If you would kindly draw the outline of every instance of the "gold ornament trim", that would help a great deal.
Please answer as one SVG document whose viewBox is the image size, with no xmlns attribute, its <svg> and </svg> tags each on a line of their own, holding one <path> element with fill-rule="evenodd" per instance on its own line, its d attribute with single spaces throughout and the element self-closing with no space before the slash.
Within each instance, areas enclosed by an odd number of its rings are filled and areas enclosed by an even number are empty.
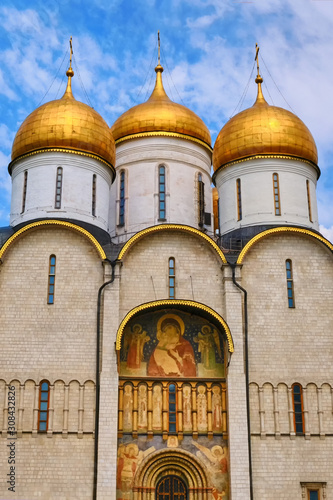
<svg viewBox="0 0 333 500">
<path fill-rule="evenodd" d="M 239 159 L 228 162 L 219 166 L 215 171 L 212 177 L 213 181 L 214 181 L 217 173 L 221 170 L 229 166 L 231 166 L 251 160 L 256 159 L 284 159 L 297 161 L 301 161 L 308 164 L 316 169 L 318 176 L 318 180 L 321 174 L 320 168 L 313 162 L 304 158 L 296 156 L 279 154 L 262 154 L 260 155 L 253 155 L 249 156 Z"/>
<path fill-rule="evenodd" d="M 306 229 L 291 227 L 278 227 L 276 228 L 269 229 L 260 233 L 254 237 L 245 245 L 240 254 L 237 260 L 237 264 L 242 264 L 244 258 L 247 253 L 255 243 L 263 238 L 272 234 L 287 232 L 298 233 L 304 234 L 312 237 L 320 241 L 326 245 L 333 252 L 333 246 L 327 239 L 316 233 Z"/>
<path fill-rule="evenodd" d="M 45 148 L 41 149 L 38 149 L 24 154 L 16 158 L 9 163 L 8 168 L 10 174 L 12 169 L 13 164 L 19 160 L 41 153 L 56 152 L 66 153 L 70 153 L 95 159 L 100 161 L 110 168 L 112 171 L 115 178 L 115 169 L 113 165 L 105 160 L 101 157 L 92 153 L 88 153 L 83 151 L 73 149 L 57 148 Z"/>
<path fill-rule="evenodd" d="M 165 306 L 184 307 L 191 307 L 200 311 L 204 311 L 219 322 L 223 329 L 227 337 L 228 349 L 230 353 L 234 353 L 234 346 L 232 336 L 229 327 L 222 317 L 211 308 L 201 303 L 189 300 L 165 299 L 142 304 L 134 308 L 126 314 L 119 327 L 116 338 L 116 351 L 120 351 L 123 332 L 127 324 L 137 313 L 158 307 L 162 308 Z"/>
<path fill-rule="evenodd" d="M 227 262 L 226 258 L 221 250 L 212 238 L 211 238 L 197 229 L 192 227 L 178 224 L 161 224 L 159 225 L 150 227 L 139 232 L 129 239 L 119 253 L 118 260 L 122 260 L 124 256 L 131 246 L 138 240 L 147 235 L 152 233 L 156 233 L 162 231 L 178 230 L 194 234 L 200 237 L 210 244 L 219 256 L 224 264 L 228 263 Z"/>
<path fill-rule="evenodd" d="M 55 220 L 45 220 L 32 223 L 25 226 L 12 235 L 4 244 L 0 250 L 0 259 L 1 259 L 10 245 L 20 236 L 24 233 L 29 230 L 37 227 L 51 225 L 55 225 L 69 228 L 74 230 L 82 234 L 88 238 L 92 242 L 100 256 L 104 260 L 106 259 L 106 255 L 102 247 L 91 233 L 81 227 L 71 223 L 65 221 Z"/>
<path fill-rule="evenodd" d="M 144 132 L 128 135 L 115 140 L 116 145 L 120 143 L 131 139 L 148 137 L 159 136 L 175 137 L 178 138 L 186 139 L 199 144 L 203 146 L 211 152 L 213 151 L 213 148 L 208 144 L 201 140 L 191 136 L 174 132 L 160 131 Z"/>
</svg>

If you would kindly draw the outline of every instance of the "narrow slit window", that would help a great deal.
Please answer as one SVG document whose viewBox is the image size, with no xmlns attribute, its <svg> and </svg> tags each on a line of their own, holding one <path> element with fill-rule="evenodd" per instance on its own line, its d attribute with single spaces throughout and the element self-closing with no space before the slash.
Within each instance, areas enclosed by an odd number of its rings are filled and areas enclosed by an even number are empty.
<svg viewBox="0 0 333 500">
<path fill-rule="evenodd" d="M 61 208 L 62 188 L 63 175 L 63 171 L 62 167 L 58 167 L 57 169 L 56 184 L 55 204 L 55 208 L 59 209 Z"/>
<path fill-rule="evenodd" d="M 48 304 L 53 304 L 54 302 L 55 282 L 56 260 L 56 259 L 55 255 L 50 255 L 49 268 L 48 289 Z"/>
<path fill-rule="evenodd" d="M 49 402 L 49 382 L 43 380 L 40 385 L 39 403 L 38 416 L 38 432 L 46 432 L 48 429 Z"/>
<path fill-rule="evenodd" d="M 241 188 L 241 180 L 237 178 L 236 183 L 237 202 L 237 219 L 238 221 L 242 220 L 242 207 Z"/>
<path fill-rule="evenodd" d="M 25 171 L 24 174 L 23 192 L 22 197 L 22 208 L 21 213 L 23 213 L 25 211 L 26 201 L 27 188 L 28 176 L 28 171 Z"/>
<path fill-rule="evenodd" d="M 304 420 L 303 405 L 302 392 L 302 388 L 300 384 L 294 384 L 292 387 L 293 404 L 294 416 L 294 425 L 295 433 L 299 435 L 304 435 Z"/>
<path fill-rule="evenodd" d="M 159 170 L 159 220 L 165 220 L 166 218 L 166 196 L 165 198 L 166 192 L 165 171 L 165 167 L 160 165 Z"/>
<path fill-rule="evenodd" d="M 169 406 L 168 410 L 169 422 L 169 433 L 174 433 L 177 431 L 176 418 L 177 413 L 176 410 L 176 388 L 175 384 L 170 384 L 169 387 Z"/>
<path fill-rule="evenodd" d="M 119 226 L 124 226 L 125 222 L 125 173 L 123 170 L 120 175 L 120 186 L 119 201 L 120 199 L 119 208 Z"/>
<path fill-rule="evenodd" d="M 295 306 L 294 292 L 293 277 L 292 266 L 292 262 L 290 259 L 286 260 L 286 273 L 287 287 L 288 307 L 290 308 L 294 308 Z"/>
<path fill-rule="evenodd" d="M 313 222 L 312 217 L 311 203 L 310 192 L 310 185 L 309 180 L 306 180 L 307 197 L 308 207 L 308 214 L 310 222 Z"/>
<path fill-rule="evenodd" d="M 175 297 L 175 260 L 172 256 L 169 260 L 169 297 L 170 299 L 174 299 Z"/>
<path fill-rule="evenodd" d="M 198 223 L 199 227 L 203 227 L 205 218 L 205 207 L 204 188 L 204 183 L 202 180 L 202 175 L 198 173 Z"/>
<path fill-rule="evenodd" d="M 96 183 L 97 181 L 96 176 L 94 173 L 92 180 L 92 216 L 96 217 Z"/>
<path fill-rule="evenodd" d="M 280 197 L 279 186 L 279 178 L 277 173 L 274 173 L 273 176 L 273 183 L 274 199 L 275 215 L 281 215 Z"/>
</svg>

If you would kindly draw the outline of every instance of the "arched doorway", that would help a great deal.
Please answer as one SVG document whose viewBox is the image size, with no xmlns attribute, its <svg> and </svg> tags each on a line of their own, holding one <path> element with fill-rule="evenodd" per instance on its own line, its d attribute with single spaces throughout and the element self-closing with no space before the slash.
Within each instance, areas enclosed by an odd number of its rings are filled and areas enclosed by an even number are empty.
<svg viewBox="0 0 333 500">
<path fill-rule="evenodd" d="M 186 486 L 184 482 L 181 478 L 174 475 L 169 475 L 162 478 L 159 482 L 156 488 L 156 500 L 187 500 L 187 490 Z"/>
</svg>

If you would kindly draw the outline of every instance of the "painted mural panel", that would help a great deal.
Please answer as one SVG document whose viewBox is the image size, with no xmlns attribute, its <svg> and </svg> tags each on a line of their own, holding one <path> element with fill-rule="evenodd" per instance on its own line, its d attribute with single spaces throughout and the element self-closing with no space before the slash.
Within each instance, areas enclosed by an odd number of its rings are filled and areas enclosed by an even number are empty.
<svg viewBox="0 0 333 500">
<path fill-rule="evenodd" d="M 192 378 L 199 377 L 208 378 L 225 377 L 222 340 L 221 334 L 213 324 L 199 316 L 175 310 L 169 310 L 168 312 L 162 311 L 143 314 L 134 318 L 127 326 L 124 331 L 120 356 L 120 375 L 127 376 L 134 376 L 171 378 Z"/>
<path fill-rule="evenodd" d="M 227 443 L 219 437 L 212 439 L 205 437 L 199 437 L 196 441 L 190 436 L 185 436 L 183 440 L 179 441 L 176 435 L 171 435 L 166 442 L 159 436 L 154 436 L 152 440 L 148 440 L 144 437 L 140 437 L 133 439 L 129 436 L 125 436 L 119 440 L 118 447 L 117 500 L 132 500 L 133 496 L 133 488 L 135 480 L 135 476 L 142 461 L 152 453 L 165 448 L 172 448 L 176 453 L 178 449 L 182 449 L 190 453 L 199 460 L 205 470 L 208 472 L 210 485 L 212 489 L 212 498 L 215 500 L 229 500 L 228 463 L 228 456 Z"/>
</svg>

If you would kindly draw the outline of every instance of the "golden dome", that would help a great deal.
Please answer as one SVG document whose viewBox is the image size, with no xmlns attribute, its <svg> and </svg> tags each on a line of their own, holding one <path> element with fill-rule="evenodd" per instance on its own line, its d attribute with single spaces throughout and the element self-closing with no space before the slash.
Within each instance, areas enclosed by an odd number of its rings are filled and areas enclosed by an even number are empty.
<svg viewBox="0 0 333 500">
<path fill-rule="evenodd" d="M 156 73 L 156 82 L 155 87 L 150 97 L 146 102 L 133 107 L 118 118 L 111 129 L 114 138 L 117 143 L 130 138 L 156 135 L 175 136 L 183 137 L 196 142 L 203 143 L 211 149 L 211 138 L 209 130 L 201 119 L 193 112 L 184 106 L 171 101 L 165 92 L 162 81 L 162 77 L 163 67 L 159 64 L 155 69 Z"/>
<path fill-rule="evenodd" d="M 108 125 L 100 115 L 91 107 L 76 100 L 73 96 L 71 88 L 71 79 L 74 73 L 71 68 L 67 71 L 68 81 L 66 91 L 61 99 L 51 101 L 37 108 L 24 120 L 15 137 L 12 149 L 12 161 L 23 155 L 36 153 L 41 151 L 54 150 L 59 151 L 68 150 L 88 155 L 97 156 L 113 167 L 115 163 L 115 144 Z"/>
<path fill-rule="evenodd" d="M 294 114 L 289 111 L 279 107 L 269 105 L 263 97 L 261 86 L 263 80 L 258 73 L 256 80 L 258 84 L 258 93 L 256 101 L 253 106 L 239 113 L 229 120 L 219 133 L 214 146 L 213 155 L 213 166 L 215 171 L 228 163 L 257 156 L 271 156 L 294 157 L 309 161 L 317 167 L 317 150 L 315 142 L 310 132 L 303 122 Z"/>
</svg>

